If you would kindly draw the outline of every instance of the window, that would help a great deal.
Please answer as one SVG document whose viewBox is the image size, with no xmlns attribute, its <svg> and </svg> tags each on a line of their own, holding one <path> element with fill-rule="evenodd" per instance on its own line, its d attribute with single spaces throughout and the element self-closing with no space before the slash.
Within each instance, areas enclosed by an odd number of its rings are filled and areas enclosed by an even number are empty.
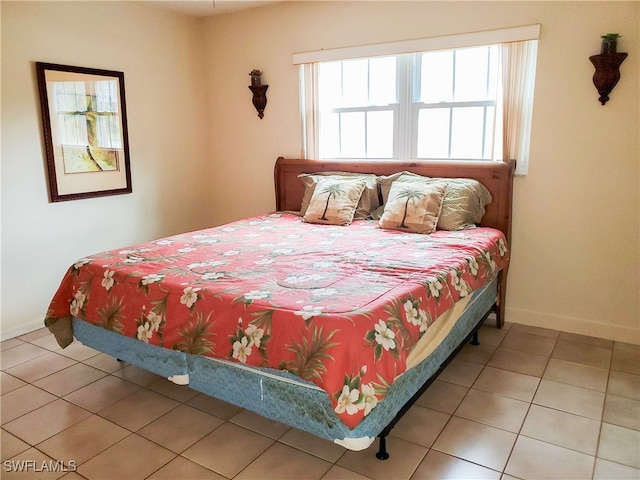
<svg viewBox="0 0 640 480">
<path fill-rule="evenodd" d="M 313 158 L 375 159 L 500 160 L 504 158 L 517 158 L 520 172 L 526 174 L 539 25 L 525 27 L 404 42 L 294 54 L 294 62 L 301 65 L 301 100 L 303 127 L 303 151 Z"/>
<path fill-rule="evenodd" d="M 113 81 L 97 81 L 95 82 L 56 82 L 54 91 L 55 97 L 55 108 L 62 128 L 61 137 L 63 145 L 86 146 L 109 149 L 122 149 L 122 143 L 118 118 L 118 104 L 117 83 Z M 94 91 L 88 91 L 89 87 Z"/>
</svg>

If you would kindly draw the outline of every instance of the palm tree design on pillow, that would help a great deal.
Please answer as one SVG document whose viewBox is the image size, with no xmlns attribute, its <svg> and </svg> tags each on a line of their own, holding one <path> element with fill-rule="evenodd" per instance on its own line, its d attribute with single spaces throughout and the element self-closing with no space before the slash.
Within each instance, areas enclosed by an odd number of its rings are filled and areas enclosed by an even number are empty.
<svg viewBox="0 0 640 480">
<path fill-rule="evenodd" d="M 410 201 L 414 202 L 425 196 L 423 192 L 418 189 L 414 187 L 409 185 L 399 192 L 397 198 L 399 199 L 406 198 L 404 212 L 401 223 L 399 226 L 401 228 L 408 228 L 405 223 L 407 216 L 408 210 L 408 206 Z"/>
<path fill-rule="evenodd" d="M 334 198 L 345 193 L 342 187 L 339 183 L 332 183 L 327 185 L 321 193 L 323 195 L 328 194 L 326 203 L 325 208 L 321 217 L 319 218 L 322 220 L 327 220 L 326 214 L 328 209 L 329 203 L 332 197 Z"/>
</svg>

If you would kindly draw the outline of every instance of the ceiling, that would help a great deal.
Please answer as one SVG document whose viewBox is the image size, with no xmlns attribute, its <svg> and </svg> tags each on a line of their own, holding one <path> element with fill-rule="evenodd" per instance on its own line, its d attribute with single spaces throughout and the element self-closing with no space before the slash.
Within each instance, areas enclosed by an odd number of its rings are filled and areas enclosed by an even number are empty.
<svg viewBox="0 0 640 480">
<path fill-rule="evenodd" d="M 254 8 L 278 2 L 275 0 L 151 0 L 144 3 L 150 3 L 160 8 L 192 16 L 203 17 L 222 14 L 232 12 Z"/>
</svg>

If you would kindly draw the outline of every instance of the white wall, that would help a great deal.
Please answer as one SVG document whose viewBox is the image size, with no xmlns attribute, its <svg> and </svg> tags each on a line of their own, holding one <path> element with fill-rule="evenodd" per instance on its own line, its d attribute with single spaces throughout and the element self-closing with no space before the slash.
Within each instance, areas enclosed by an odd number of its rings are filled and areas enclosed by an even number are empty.
<svg viewBox="0 0 640 480">
<path fill-rule="evenodd" d="M 3 339 L 41 327 L 47 307 L 65 271 L 76 259 L 89 254 L 175 233 L 209 226 L 211 218 L 208 192 L 211 188 L 206 125 L 205 91 L 200 21 L 131 2 L 13 2 L 1 1 L 2 39 L 2 285 L 1 335 Z M 40 111 L 35 66 L 36 61 L 124 71 L 127 102 L 133 194 L 55 203 L 49 203 Z"/>
<path fill-rule="evenodd" d="M 291 63 L 291 53 L 538 23 L 542 24 L 534 111 L 530 174 L 515 181 L 513 249 L 507 304 L 507 321 L 534 325 L 640 343 L 640 202 L 639 193 L 640 159 L 639 136 L 640 127 L 639 2 L 289 2 L 205 20 L 207 82 L 211 87 L 208 103 L 211 114 L 210 147 L 217 177 L 226 179 L 212 192 L 213 212 L 218 223 L 274 208 L 272 170 L 276 156 L 298 156 L 301 144 L 298 99 L 298 71 Z M 594 70 L 587 57 L 599 52 L 600 33 L 621 32 L 619 50 L 630 54 L 621 68 L 622 78 L 605 107 L 601 105 L 591 79 Z M 248 72 L 255 67 L 264 71 L 264 83 L 270 84 L 264 120 L 259 120 L 251 104 Z"/>
</svg>

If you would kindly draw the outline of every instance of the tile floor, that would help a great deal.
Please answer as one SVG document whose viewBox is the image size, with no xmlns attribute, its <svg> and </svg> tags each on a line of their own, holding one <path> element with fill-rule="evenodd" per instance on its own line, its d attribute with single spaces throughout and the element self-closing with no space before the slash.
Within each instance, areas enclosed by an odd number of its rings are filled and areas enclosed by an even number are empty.
<svg viewBox="0 0 640 480">
<path fill-rule="evenodd" d="M 67 480 L 83 479 L 327 479 L 585 479 L 640 479 L 640 346 L 514 324 L 499 330 L 490 324 L 481 328 L 481 346 L 467 345 L 401 421 L 387 441 L 391 459 L 381 462 L 374 457 L 378 442 L 367 451 L 353 453 L 331 443 L 182 387 L 76 343 L 61 351 L 53 338 L 45 328 L 1 343 L 1 478 L 6 479 L 63 478 Z M 32 460 L 40 471 L 17 472 L 21 460 Z M 60 461 L 72 472 L 46 471 L 45 466 Z"/>
</svg>

